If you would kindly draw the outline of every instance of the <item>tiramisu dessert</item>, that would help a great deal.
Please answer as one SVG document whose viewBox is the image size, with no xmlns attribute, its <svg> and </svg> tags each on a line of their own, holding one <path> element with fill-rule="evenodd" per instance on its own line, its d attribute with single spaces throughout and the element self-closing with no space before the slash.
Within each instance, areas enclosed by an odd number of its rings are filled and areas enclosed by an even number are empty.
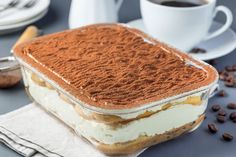
<svg viewBox="0 0 236 157">
<path fill-rule="evenodd" d="M 132 153 L 161 142 L 172 139 L 180 135 L 193 130 L 197 128 L 204 119 L 204 114 L 209 97 L 215 88 L 218 77 L 217 73 L 214 68 L 204 62 L 198 61 L 181 52 L 155 40 L 143 33 L 137 30 L 126 26 L 122 24 L 100 24 L 82 27 L 78 29 L 66 31 L 38 38 L 26 43 L 20 45 L 15 48 L 15 56 L 21 65 L 25 85 L 28 93 L 33 100 L 67 124 L 79 135 L 87 140 L 104 153 L 111 155 L 119 155 Z"/>
</svg>

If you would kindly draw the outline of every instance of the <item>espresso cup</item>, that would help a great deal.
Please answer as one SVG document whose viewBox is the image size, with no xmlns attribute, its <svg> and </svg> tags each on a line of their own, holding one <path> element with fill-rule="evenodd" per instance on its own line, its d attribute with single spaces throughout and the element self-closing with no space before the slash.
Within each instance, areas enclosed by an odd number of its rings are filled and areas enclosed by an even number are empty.
<svg viewBox="0 0 236 157">
<path fill-rule="evenodd" d="M 205 0 L 205 4 L 200 5 L 192 7 L 177 7 L 161 5 L 162 2 L 168 0 L 141 0 L 141 11 L 144 24 L 149 34 L 155 38 L 168 44 L 181 50 L 185 51 L 189 51 L 195 46 L 199 43 L 204 40 L 208 40 L 218 36 L 228 29 L 232 23 L 233 19 L 232 13 L 227 7 L 223 6 L 216 6 L 216 0 Z M 218 12 L 223 12 L 226 16 L 226 22 L 222 27 L 217 30 L 213 32 L 209 32 L 209 30 L 214 18 Z M 204 0 L 185 0 L 183 2 L 198 3 Z M 179 1 L 181 0 L 174 0 Z"/>
</svg>

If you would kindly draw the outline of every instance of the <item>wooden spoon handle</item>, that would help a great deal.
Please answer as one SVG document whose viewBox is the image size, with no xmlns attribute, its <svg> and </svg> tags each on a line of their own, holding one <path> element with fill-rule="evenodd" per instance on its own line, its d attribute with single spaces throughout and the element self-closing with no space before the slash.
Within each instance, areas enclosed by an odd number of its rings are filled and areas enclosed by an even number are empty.
<svg viewBox="0 0 236 157">
<path fill-rule="evenodd" d="M 21 43 L 31 40 L 33 38 L 38 36 L 38 28 L 35 26 L 30 26 L 26 28 L 26 29 L 14 45 L 12 49 L 16 48 L 14 47 Z"/>
</svg>

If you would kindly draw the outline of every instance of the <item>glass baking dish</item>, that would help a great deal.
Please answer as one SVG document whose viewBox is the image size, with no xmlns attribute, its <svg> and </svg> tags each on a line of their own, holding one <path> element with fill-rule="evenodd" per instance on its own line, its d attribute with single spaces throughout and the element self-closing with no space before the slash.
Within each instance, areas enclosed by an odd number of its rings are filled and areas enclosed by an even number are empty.
<svg viewBox="0 0 236 157">
<path fill-rule="evenodd" d="M 169 140 L 196 129 L 200 125 L 204 118 L 204 114 L 206 109 L 209 98 L 217 86 L 218 74 L 212 67 L 203 62 L 194 60 L 188 56 L 180 53 L 176 50 L 164 44 L 162 45 L 165 50 L 176 51 L 177 57 L 182 56 L 186 64 L 200 68 L 207 73 L 207 67 L 211 74 L 211 81 L 197 88 L 178 94 L 155 101 L 150 102 L 142 105 L 120 108 L 115 108 L 100 106 L 95 106 L 85 102 L 80 99 L 72 92 L 67 88 L 57 82 L 57 79 L 48 78 L 48 73 L 44 73 L 36 67 L 42 63 L 36 62 L 32 64 L 18 53 L 21 50 L 32 43 L 29 42 L 20 46 L 16 50 L 15 56 L 21 66 L 22 74 L 26 90 L 29 96 L 35 102 L 41 105 L 44 109 L 57 117 L 69 126 L 79 135 L 91 143 L 102 152 L 109 155 L 121 155 L 133 153 L 155 144 Z M 145 37 L 145 35 L 137 31 L 122 25 L 115 25 L 102 25 L 107 28 L 111 27 L 119 27 L 119 29 L 125 29 L 132 30 L 136 33 L 139 33 Z M 92 25 L 87 27 L 94 27 L 98 30 L 101 25 Z M 40 38 L 44 40 L 50 38 L 57 36 L 57 35 Z M 94 97 L 90 97 L 92 101 L 97 102 Z M 66 80 L 62 77 L 62 81 L 66 82 Z M 57 43 L 59 39 L 54 38 Z M 37 39 L 34 42 L 39 43 Z M 69 32 L 63 32 L 66 34 Z"/>
</svg>

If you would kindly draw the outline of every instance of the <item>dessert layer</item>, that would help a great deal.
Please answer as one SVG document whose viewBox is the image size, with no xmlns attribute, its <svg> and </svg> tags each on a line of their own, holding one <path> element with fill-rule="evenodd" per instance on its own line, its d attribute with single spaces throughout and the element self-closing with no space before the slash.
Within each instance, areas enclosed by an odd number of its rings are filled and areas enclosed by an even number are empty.
<svg viewBox="0 0 236 157">
<path fill-rule="evenodd" d="M 132 108 L 187 92 L 206 86 L 214 82 L 217 77 L 216 71 L 210 66 L 192 59 L 188 56 L 176 50 L 154 40 L 142 33 L 134 29 L 115 24 L 105 24 L 103 25 L 93 25 L 42 37 L 19 46 L 14 50 L 16 55 L 35 68 L 75 97 L 88 105 L 109 109 L 121 109 Z"/>
<path fill-rule="evenodd" d="M 59 91 L 57 91 L 60 98 L 69 104 L 74 105 L 75 109 L 84 119 L 93 120 L 97 122 L 105 123 L 111 125 L 123 124 L 131 122 L 131 121 L 139 119 L 148 117 L 158 112 L 165 110 L 174 106 L 175 105 L 183 104 L 196 105 L 201 105 L 204 100 L 208 98 L 209 90 L 204 90 L 206 91 L 196 92 L 197 93 L 173 100 L 166 103 L 161 103 L 163 104 L 156 105 L 147 109 L 134 112 L 132 112 L 125 114 L 115 114 L 103 113 L 103 114 L 92 111 L 82 107 L 80 104 L 78 104 Z M 31 80 L 36 84 L 42 87 L 44 87 L 53 90 L 57 90 L 49 84 L 49 83 L 38 76 L 34 73 L 32 73 L 31 76 Z M 148 104 L 149 107 L 152 104 Z M 158 104 L 158 102 L 154 102 L 152 103 L 157 103 Z"/>
<path fill-rule="evenodd" d="M 180 104 L 172 107 L 168 109 L 157 113 L 149 117 L 144 118 L 136 120 L 126 124 L 115 127 L 101 123 L 96 122 L 91 120 L 87 120 L 81 117 L 76 111 L 73 105 L 70 104 L 60 98 L 56 90 L 52 90 L 38 85 L 31 80 L 31 74 L 27 72 L 24 76 L 25 81 L 28 87 L 26 88 L 35 101 L 42 105 L 44 108 L 54 114 L 71 127 L 80 135 L 92 142 L 94 139 L 104 144 L 109 144 L 122 143 L 134 140 L 142 136 L 154 136 L 158 134 L 162 134 L 171 129 L 180 127 L 188 123 L 195 121 L 198 117 L 204 113 L 206 106 L 207 100 L 201 105 L 196 106 L 187 104 Z"/>
<path fill-rule="evenodd" d="M 201 115 L 196 121 L 185 124 L 185 125 L 178 128 L 174 128 L 169 131 L 165 132 L 165 133 L 153 136 L 142 136 L 137 139 L 136 140 L 124 143 L 121 143 L 109 145 L 103 144 L 98 142 L 97 147 L 99 150 L 108 155 L 123 155 L 130 154 L 135 152 L 140 151 L 148 147 L 177 137 L 181 135 L 194 129 L 200 125 L 204 118 L 204 115 Z"/>
</svg>

